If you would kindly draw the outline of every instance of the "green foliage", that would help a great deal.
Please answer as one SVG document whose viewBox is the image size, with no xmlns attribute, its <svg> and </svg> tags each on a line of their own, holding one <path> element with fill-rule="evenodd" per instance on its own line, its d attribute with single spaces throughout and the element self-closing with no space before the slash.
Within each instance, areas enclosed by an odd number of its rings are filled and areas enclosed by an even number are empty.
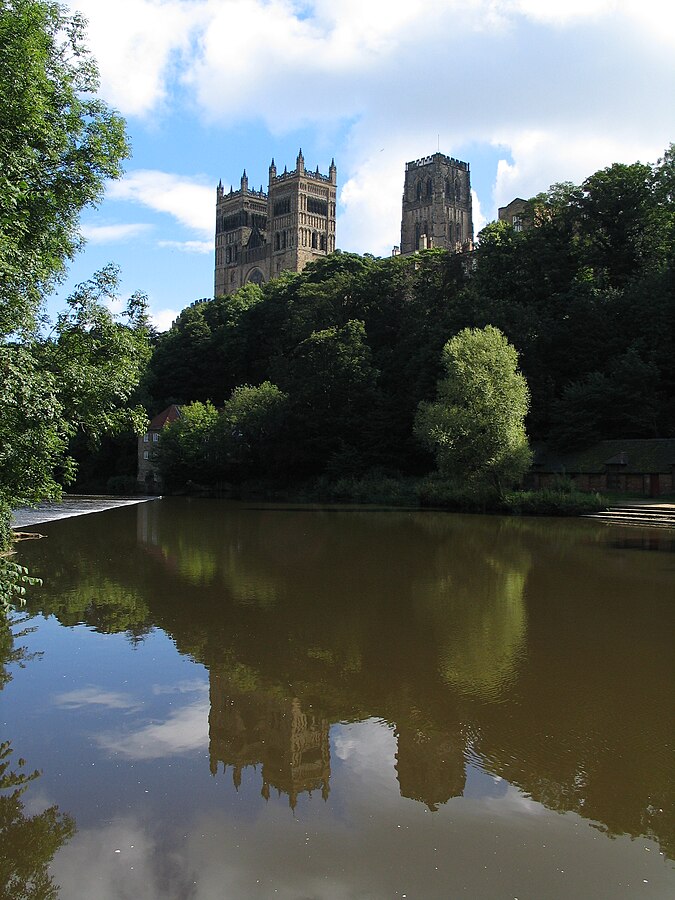
<svg viewBox="0 0 675 900">
<path fill-rule="evenodd" d="M 366 504 L 383 504 L 389 506 L 417 506 L 418 498 L 414 482 L 375 471 L 359 477 L 343 477 L 326 486 L 325 492 L 331 500 L 344 501 Z"/>
<path fill-rule="evenodd" d="M 243 385 L 235 389 L 225 404 L 218 423 L 228 464 L 228 476 L 243 477 L 249 475 L 263 475 L 272 470 L 276 461 L 273 445 L 287 423 L 288 409 L 288 396 L 268 380 L 257 386 Z"/>
<path fill-rule="evenodd" d="M 346 445 L 352 444 L 376 400 L 377 371 L 373 367 L 363 322 L 349 319 L 344 325 L 313 332 L 297 346 L 292 355 L 277 366 L 278 381 L 289 395 L 294 419 L 294 432 L 302 437 L 303 462 L 304 468 L 317 468 Z"/>
<path fill-rule="evenodd" d="M 67 450 L 68 426 L 58 394 L 59 385 L 55 374 L 43 365 L 43 355 L 30 346 L 15 344 L 0 344 L 0 365 L 2 372 L 0 383 L 0 500 L 8 505 L 25 504 L 60 495 L 60 487 L 56 480 L 57 468 Z"/>
<path fill-rule="evenodd" d="M 459 512 L 484 512 L 497 509 L 498 504 L 498 497 L 494 488 L 489 485 L 476 483 L 468 484 L 461 484 L 438 475 L 434 474 L 422 480 L 418 487 L 419 502 L 421 506 L 446 509 Z"/>
<path fill-rule="evenodd" d="M 527 463 L 528 449 L 517 427 L 506 440 L 506 455 L 514 465 L 504 470 L 488 428 L 475 422 L 472 412 L 445 422 L 442 403 L 429 404 L 438 383 L 445 379 L 443 346 L 465 329 L 497 328 L 518 352 L 518 363 L 531 393 L 527 415 L 527 433 L 535 440 L 555 440 L 562 446 L 589 444 L 601 437 L 675 435 L 675 165 L 675 151 L 671 146 L 656 165 L 613 166 L 594 174 L 581 185 L 558 183 L 529 201 L 522 233 L 503 222 L 487 225 L 472 256 L 436 250 L 385 259 L 339 252 L 258 287 L 187 308 L 159 341 L 145 382 L 156 411 L 175 401 L 211 401 L 219 408 L 239 385 L 276 384 L 288 398 L 284 424 L 274 441 L 267 440 L 264 454 L 244 453 L 240 465 L 231 449 L 223 450 L 223 478 L 261 477 L 298 482 L 310 477 L 359 480 L 372 469 L 422 477 L 432 467 L 434 454 L 449 459 L 449 443 L 415 439 L 414 424 L 422 401 L 428 428 L 438 434 L 474 431 L 484 441 L 479 453 L 453 439 L 453 466 L 467 478 L 509 482 Z M 522 414 L 523 404 L 501 404 L 495 395 L 494 409 Z M 483 471 L 472 465 L 481 454 L 492 461 Z"/>
<path fill-rule="evenodd" d="M 0 340 L 17 332 L 31 332 L 39 316 L 43 293 L 54 284 L 81 243 L 77 224 L 81 209 L 102 199 L 104 180 L 121 175 L 121 162 L 129 153 L 122 119 L 94 96 L 98 82 L 97 69 L 84 44 L 84 22 L 80 15 L 69 15 L 61 4 L 44 0 L 5 0 L 0 8 L 0 240 Z"/>
<path fill-rule="evenodd" d="M 553 404 L 553 426 L 550 432 L 551 442 L 562 451 L 577 449 L 604 439 L 658 436 L 658 411 L 662 401 L 659 369 L 652 363 L 644 362 L 633 348 L 611 362 L 607 372 L 591 372 L 581 381 L 572 382 L 565 387 L 562 397 Z"/>
<path fill-rule="evenodd" d="M 5 538 L 8 506 L 59 496 L 61 483 L 73 477 L 73 465 L 67 454 L 68 441 L 81 429 L 94 441 L 102 431 L 113 431 L 132 418 L 138 425 L 142 415 L 124 409 L 149 355 L 144 299 L 136 295 L 128 302 L 126 324 L 116 323 L 101 301 L 116 284 L 116 273 L 108 268 L 77 289 L 51 335 L 43 338 L 43 297 L 56 284 L 80 244 L 79 221 L 80 210 L 101 200 L 106 179 L 121 175 L 121 163 L 129 154 L 122 119 L 95 96 L 98 80 L 97 69 L 84 44 L 84 20 L 78 15 L 69 15 L 63 5 L 47 0 L 6 0 L 0 6 L 0 320 L 0 527 Z"/>
<path fill-rule="evenodd" d="M 114 434 L 128 428 L 140 433 L 146 422 L 143 407 L 129 408 L 127 404 L 150 357 L 150 333 L 145 295 L 136 292 L 129 298 L 119 319 L 110 312 L 107 303 L 118 299 L 116 294 L 119 282 L 119 270 L 114 266 L 106 266 L 85 283 L 78 285 L 67 301 L 68 310 L 59 315 L 54 330 L 54 338 L 41 346 L 50 369 L 59 377 L 59 398 L 73 432 L 81 430 L 93 444 L 97 442 L 102 434 Z"/>
<path fill-rule="evenodd" d="M 0 614 L 5 615 L 18 600 L 22 604 L 26 596 L 26 587 L 43 584 L 41 579 L 30 576 L 27 568 L 4 556 L 0 556 Z"/>
<path fill-rule="evenodd" d="M 141 295 L 132 295 L 119 320 L 113 316 L 103 301 L 114 297 L 118 276 L 115 267 L 108 267 L 77 288 L 68 302 L 69 311 L 60 315 L 51 336 L 0 345 L 0 364 L 3 376 L 0 386 L 0 500 L 10 504 L 27 504 L 60 496 L 61 484 L 73 478 L 75 467 L 67 452 L 70 440 L 80 433 L 91 445 L 105 433 L 114 433 L 128 427 L 141 431 L 147 421 L 142 407 L 131 408 L 128 402 L 149 356 L 149 339 L 145 300 Z"/>
<path fill-rule="evenodd" d="M 565 485 L 562 489 L 551 488 L 539 491 L 520 491 L 507 493 L 502 500 L 501 509 L 514 515 L 539 516 L 579 516 L 601 511 L 607 509 L 607 500 L 597 493 L 589 493 L 571 490 Z"/>
<path fill-rule="evenodd" d="M 221 450 L 218 439 L 218 412 L 211 402 L 202 403 L 198 401 L 181 407 L 181 417 L 174 422 L 167 424 L 163 430 L 158 456 L 159 469 L 166 485 L 170 488 L 182 487 L 189 482 L 200 484 L 209 484 L 218 476 L 221 460 Z"/>
<path fill-rule="evenodd" d="M 48 867 L 57 850 L 74 835 L 76 830 L 73 818 L 60 812 L 58 806 L 53 805 L 36 814 L 28 815 L 22 798 L 30 783 L 40 776 L 40 771 L 24 772 L 25 761 L 19 758 L 16 769 L 10 769 L 12 749 L 9 740 L 0 743 L 0 835 L 3 851 L 0 855 L 0 895 L 15 900 L 58 900 L 58 888 L 49 874 Z"/>
<path fill-rule="evenodd" d="M 437 401 L 420 403 L 415 429 L 419 437 L 435 452 L 439 473 L 458 482 L 465 481 L 493 485 L 500 494 L 503 485 L 517 483 L 529 466 L 531 458 L 523 422 L 529 405 L 529 392 L 524 378 L 518 371 L 518 354 L 502 333 L 491 325 L 483 329 L 466 329 L 447 342 L 442 353 L 447 375 L 438 384 Z"/>
</svg>

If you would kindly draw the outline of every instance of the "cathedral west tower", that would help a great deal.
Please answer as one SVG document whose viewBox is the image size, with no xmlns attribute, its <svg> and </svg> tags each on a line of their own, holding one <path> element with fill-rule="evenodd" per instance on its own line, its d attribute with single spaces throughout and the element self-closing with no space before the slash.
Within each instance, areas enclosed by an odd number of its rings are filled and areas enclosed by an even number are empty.
<svg viewBox="0 0 675 900">
<path fill-rule="evenodd" d="M 303 155 L 300 149 L 294 170 L 278 174 L 274 159 L 269 168 L 268 191 L 249 189 L 246 170 L 242 177 L 239 190 L 226 193 L 221 183 L 217 187 L 216 208 L 215 262 L 214 296 L 230 294 L 246 283 L 263 283 L 287 270 L 300 272 L 308 262 L 335 251 L 337 170 L 333 160 L 327 175 L 306 169 Z"/>
</svg>

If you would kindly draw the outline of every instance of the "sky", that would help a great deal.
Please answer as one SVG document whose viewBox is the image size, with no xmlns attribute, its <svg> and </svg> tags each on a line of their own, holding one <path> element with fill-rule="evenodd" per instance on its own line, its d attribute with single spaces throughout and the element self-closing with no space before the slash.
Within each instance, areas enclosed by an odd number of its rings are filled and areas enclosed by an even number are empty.
<svg viewBox="0 0 675 900">
<path fill-rule="evenodd" d="M 615 162 L 656 162 L 675 136 L 675 4 L 670 0 L 440 0 L 425 4 L 395 0 L 115 0 L 68 0 L 68 6 L 88 18 L 88 42 L 101 70 L 100 96 L 125 116 L 133 153 L 120 180 L 107 184 L 103 203 L 82 213 L 81 224 L 86 244 L 48 308 L 54 315 L 74 286 L 111 261 L 121 266 L 123 297 L 138 289 L 147 293 L 153 322 L 162 331 L 193 300 L 212 296 L 216 184 L 238 188 L 244 168 L 251 187 L 266 189 L 270 161 L 293 170 L 301 146 L 307 167 L 326 173 L 333 157 L 338 169 L 337 246 L 342 250 L 386 256 L 400 240 L 401 199 L 406 162 L 440 151 L 470 163 L 475 233 L 497 216 L 497 209 L 517 196 L 529 197 L 562 180 L 580 183 L 590 174 Z"/>
</svg>

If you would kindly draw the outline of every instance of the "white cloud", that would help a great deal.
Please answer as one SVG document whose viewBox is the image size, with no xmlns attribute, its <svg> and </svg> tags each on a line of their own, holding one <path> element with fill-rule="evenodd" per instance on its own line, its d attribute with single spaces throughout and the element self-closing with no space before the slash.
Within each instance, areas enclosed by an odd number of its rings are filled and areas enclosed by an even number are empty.
<svg viewBox="0 0 675 900">
<path fill-rule="evenodd" d="M 213 233 L 215 210 L 215 187 L 206 184 L 204 179 L 187 177 L 161 171 L 140 169 L 128 172 L 120 181 L 109 182 L 106 194 L 109 199 L 130 201 L 140 204 L 157 212 L 169 214 L 182 225 L 209 236 Z"/>
<path fill-rule="evenodd" d="M 88 706 L 102 706 L 109 709 L 118 709 L 133 710 L 138 709 L 140 705 L 138 701 L 123 693 L 105 690 L 94 686 L 84 688 L 60 694 L 55 697 L 56 705 L 68 709 L 77 709 Z"/>
<path fill-rule="evenodd" d="M 203 254 L 210 254 L 214 252 L 214 246 L 213 241 L 198 241 L 194 240 L 184 241 L 165 240 L 158 242 L 158 246 L 162 248 L 173 249 L 177 250 L 181 252 Z"/>
<path fill-rule="evenodd" d="M 84 224 L 81 229 L 83 237 L 90 243 L 95 244 L 103 244 L 130 240 L 143 234 L 151 230 L 152 226 L 148 224 L 138 223 L 131 224 L 101 225 Z"/>
<path fill-rule="evenodd" d="M 175 0 L 118 0 L 114 4 L 104 3 L 99 0 L 69 0 L 71 10 L 81 12 L 88 20 L 88 43 L 97 61 L 101 77 L 101 92 L 108 102 L 121 110 L 124 115 L 145 116 L 153 112 L 167 99 L 173 72 L 179 61 L 175 55 L 188 51 L 191 32 L 199 23 L 202 4 Z"/>
<path fill-rule="evenodd" d="M 98 746 L 112 754 L 135 760 L 150 760 L 185 754 L 208 747 L 208 721 L 210 704 L 208 696 L 174 711 L 165 721 L 145 725 L 130 733 L 110 732 L 99 735 L 97 739 Z"/>
<path fill-rule="evenodd" d="M 160 310 L 153 312 L 151 316 L 151 323 L 157 330 L 161 332 L 169 330 L 174 321 L 178 316 L 180 311 L 175 309 L 160 309 Z"/>
<path fill-rule="evenodd" d="M 515 131 L 498 141 L 510 147 L 513 163 L 501 158 L 498 164 L 494 192 L 494 207 L 503 206 L 517 196 L 526 198 L 546 189 L 555 181 L 570 181 L 578 184 L 595 171 L 618 159 L 652 161 L 653 149 L 648 142 L 639 138 L 620 141 L 613 135 L 597 136 L 570 135 L 563 143 L 555 131 L 524 131 L 520 133 Z"/>
<path fill-rule="evenodd" d="M 433 151 L 440 131 L 442 151 L 470 161 L 473 148 L 504 147 L 503 160 L 494 179 L 492 198 L 483 186 L 473 208 L 485 218 L 495 217 L 497 207 L 518 194 L 528 196 L 560 180 L 580 180 L 611 161 L 654 160 L 675 134 L 675 109 L 663 101 L 675 87 L 675 6 L 670 0 L 654 0 L 646 14 L 644 3 L 632 0 L 445 0 L 424 7 L 388 0 L 226 0 L 122 0 L 113 7 L 94 0 L 72 0 L 90 19 L 91 44 L 103 74 L 102 94 L 125 112 L 152 120 L 158 111 L 192 108 L 214 127 L 228 129 L 252 120 L 276 135 L 301 127 L 347 128 L 347 140 L 336 155 L 342 181 L 338 246 L 387 255 L 399 240 L 402 163 Z M 172 216 L 202 239 L 169 245 L 190 253 L 210 251 L 214 208 L 213 187 L 199 179 L 139 169 L 109 188 L 109 197 L 130 200 Z"/>
</svg>

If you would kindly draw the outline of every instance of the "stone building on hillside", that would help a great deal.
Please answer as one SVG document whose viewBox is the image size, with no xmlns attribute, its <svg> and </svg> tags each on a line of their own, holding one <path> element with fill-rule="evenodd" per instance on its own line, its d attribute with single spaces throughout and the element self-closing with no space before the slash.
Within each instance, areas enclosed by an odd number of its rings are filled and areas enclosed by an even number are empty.
<svg viewBox="0 0 675 900">
<path fill-rule="evenodd" d="M 511 225 L 516 232 L 521 232 L 527 230 L 532 227 L 532 216 L 531 205 L 528 201 L 521 198 L 516 198 L 507 205 L 498 209 L 498 220 L 506 222 Z"/>
<path fill-rule="evenodd" d="M 471 249 L 473 240 L 472 204 L 469 164 L 437 152 L 431 156 L 406 163 L 403 198 L 400 253 L 404 255 L 431 248 L 442 248 L 458 252 Z"/>
<path fill-rule="evenodd" d="M 172 404 L 153 418 L 144 434 L 138 437 L 138 455 L 137 478 L 139 488 L 149 493 L 158 493 L 161 488 L 161 480 L 156 467 L 157 453 L 162 430 L 166 425 L 180 418 L 180 409 L 177 405 Z"/>
<path fill-rule="evenodd" d="M 239 190 L 226 192 L 221 181 L 217 188 L 216 205 L 215 260 L 214 297 L 230 294 L 247 283 L 261 284 L 287 270 L 300 272 L 308 262 L 335 251 L 337 168 L 332 160 L 328 175 L 320 174 L 318 166 L 312 173 L 306 169 L 303 155 L 300 149 L 294 170 L 277 174 L 274 158 L 269 168 L 268 191 L 250 189 L 246 170 L 242 176 Z"/>
</svg>

